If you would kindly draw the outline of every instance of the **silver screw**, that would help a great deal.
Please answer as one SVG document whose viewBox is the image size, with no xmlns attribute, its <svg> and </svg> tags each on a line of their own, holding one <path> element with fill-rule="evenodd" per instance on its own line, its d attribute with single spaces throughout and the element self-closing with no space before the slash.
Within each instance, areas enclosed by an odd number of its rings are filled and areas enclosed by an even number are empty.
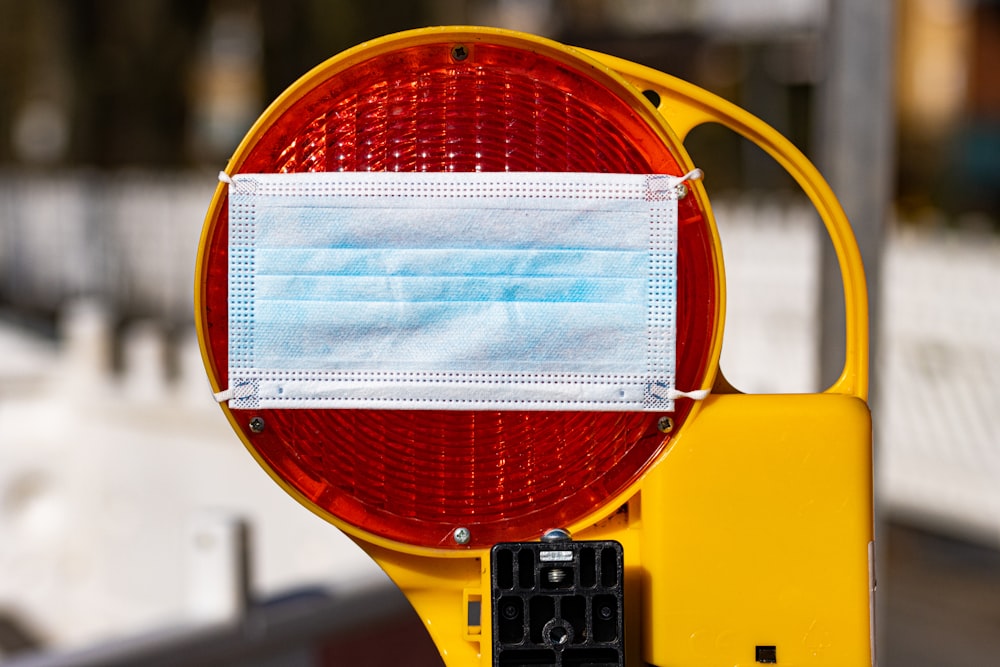
<svg viewBox="0 0 1000 667">
<path fill-rule="evenodd" d="M 265 425 L 263 418 L 256 416 L 251 418 L 249 422 L 249 427 L 252 433 L 259 433 L 263 432 Z"/>
<path fill-rule="evenodd" d="M 460 527 L 456 528 L 453 534 L 454 541 L 458 544 L 463 545 L 468 544 L 471 538 L 471 533 L 468 528 Z"/>
<path fill-rule="evenodd" d="M 571 541 L 571 535 L 567 530 L 560 528 L 555 528 L 547 531 L 542 535 L 541 540 L 544 543 L 551 543 L 567 541 Z"/>
<path fill-rule="evenodd" d="M 557 584 L 563 582 L 566 578 L 568 573 L 565 569 L 559 568 L 554 568 L 549 570 L 547 574 L 547 578 L 550 583 Z"/>
</svg>

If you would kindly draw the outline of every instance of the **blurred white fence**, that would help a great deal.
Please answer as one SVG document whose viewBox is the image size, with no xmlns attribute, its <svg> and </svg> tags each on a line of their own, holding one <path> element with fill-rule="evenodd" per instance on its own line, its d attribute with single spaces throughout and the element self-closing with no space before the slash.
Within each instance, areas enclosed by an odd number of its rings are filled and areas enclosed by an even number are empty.
<svg viewBox="0 0 1000 667">
<path fill-rule="evenodd" d="M 116 175 L 66 175 L 57 177 L 9 176 L 0 179 L 0 300 L 43 309 L 54 309 L 71 298 L 98 296 L 122 312 L 183 322 L 191 319 L 194 262 L 203 220 L 216 184 L 214 175 L 194 176 L 138 172 Z"/>
<path fill-rule="evenodd" d="M 20 338 L 0 335 L 0 505 L 0 566 L 19 576 L 0 586 L 0 599 L 21 594 L 28 609 L 58 611 L 49 631 L 75 627 L 76 634 L 52 640 L 81 641 L 131 620 L 153 619 L 182 609 L 178 539 L 196 506 L 235 503 L 262 524 L 262 577 L 272 586 L 293 581 L 296 574 L 336 570 L 323 524 L 283 496 L 239 447 L 211 400 L 187 335 L 172 386 L 154 359 L 162 355 L 154 324 L 127 328 L 122 353 L 125 376 L 108 378 L 109 343 L 71 331 L 61 350 L 40 351 Z M 868 276 L 882 298 L 875 419 L 878 505 L 884 512 L 1000 546 L 1000 326 L 1000 242 L 995 235 L 948 230 L 905 229 L 888 234 L 882 276 Z M 160 325 L 190 329 L 194 259 L 204 215 L 215 186 L 214 176 L 167 176 L 132 174 L 118 177 L 0 178 L 0 303 L 55 310 L 80 295 L 97 295 L 121 315 L 160 319 Z M 722 368 L 734 385 L 748 392 L 817 391 L 817 304 L 820 237 L 816 216 L 802 202 L 771 199 L 715 201 L 726 258 L 728 309 Z M 285 548 L 305 562 L 293 573 Z M 307 533 L 315 542 L 303 556 Z M 174 591 L 163 609 L 162 591 Z M 73 624 L 74 612 L 86 622 Z"/>
<path fill-rule="evenodd" d="M 880 299 L 877 357 L 872 361 L 877 508 L 887 517 L 912 521 L 933 529 L 1000 547 L 1000 295 L 1000 237 L 988 231 L 918 228 L 896 225 L 887 235 L 881 274 L 867 277 Z M 736 386 L 751 392 L 817 391 L 818 311 L 819 222 L 814 213 L 802 204 L 763 204 L 744 201 L 716 206 L 726 259 L 729 312 L 721 367 Z"/>
<path fill-rule="evenodd" d="M 1000 283 L 1000 242 L 995 234 L 910 231 L 894 234 L 886 250 L 880 359 L 876 360 L 880 374 L 876 429 L 881 498 L 888 511 L 955 533 L 979 538 L 1000 546 Z"/>
</svg>

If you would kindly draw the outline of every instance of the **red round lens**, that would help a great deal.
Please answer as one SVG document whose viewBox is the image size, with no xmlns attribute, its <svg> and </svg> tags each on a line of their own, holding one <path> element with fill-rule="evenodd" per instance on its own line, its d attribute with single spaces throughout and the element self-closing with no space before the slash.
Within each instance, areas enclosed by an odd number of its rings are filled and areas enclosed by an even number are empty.
<svg viewBox="0 0 1000 667">
<path fill-rule="evenodd" d="M 453 549 L 455 528 L 468 528 L 471 539 L 463 546 L 482 547 L 501 541 L 535 539 L 547 528 L 570 525 L 589 515 L 636 480 L 669 439 L 657 429 L 658 414 L 584 412 L 332 410 L 233 410 L 244 439 L 273 472 L 317 509 L 367 533 L 414 546 Z M 454 42 L 413 44 L 341 67 L 288 103 L 248 148 L 236 169 L 239 173 L 323 171 L 553 171 L 680 174 L 682 169 L 650 122 L 590 66 L 506 40 L 502 43 L 473 42 L 456 52 Z M 713 240 L 695 196 L 679 202 L 676 384 L 681 388 L 700 387 L 709 367 L 717 310 Z M 203 263 L 201 331 L 218 384 L 226 387 L 228 228 L 224 201 L 211 221 Z M 672 416 L 676 430 L 690 412 L 690 401 L 680 400 Z M 267 427 L 255 434 L 248 426 L 252 417 L 261 417 Z"/>
</svg>

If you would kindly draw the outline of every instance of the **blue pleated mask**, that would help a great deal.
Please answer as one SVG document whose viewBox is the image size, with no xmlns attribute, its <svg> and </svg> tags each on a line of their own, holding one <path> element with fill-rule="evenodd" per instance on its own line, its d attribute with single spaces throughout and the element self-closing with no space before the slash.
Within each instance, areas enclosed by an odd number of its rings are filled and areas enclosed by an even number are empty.
<svg viewBox="0 0 1000 667">
<path fill-rule="evenodd" d="M 671 410 L 674 384 L 677 203 L 678 178 L 666 176 L 560 173 L 343 173 L 253 174 L 233 176 L 229 193 L 229 371 L 231 407 L 566 410 Z"/>
</svg>

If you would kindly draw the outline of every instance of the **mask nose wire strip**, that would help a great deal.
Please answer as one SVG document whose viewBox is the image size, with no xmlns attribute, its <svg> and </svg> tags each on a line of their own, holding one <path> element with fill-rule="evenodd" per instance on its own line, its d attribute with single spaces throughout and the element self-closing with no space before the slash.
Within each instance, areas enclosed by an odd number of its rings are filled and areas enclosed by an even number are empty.
<svg viewBox="0 0 1000 667">
<path fill-rule="evenodd" d="M 667 187 L 673 187 L 690 180 L 701 180 L 704 176 L 703 170 L 696 168 L 680 176 L 669 176 L 669 183 Z M 218 180 L 229 185 L 233 184 L 232 177 L 225 172 L 220 170 L 218 174 Z"/>
</svg>

